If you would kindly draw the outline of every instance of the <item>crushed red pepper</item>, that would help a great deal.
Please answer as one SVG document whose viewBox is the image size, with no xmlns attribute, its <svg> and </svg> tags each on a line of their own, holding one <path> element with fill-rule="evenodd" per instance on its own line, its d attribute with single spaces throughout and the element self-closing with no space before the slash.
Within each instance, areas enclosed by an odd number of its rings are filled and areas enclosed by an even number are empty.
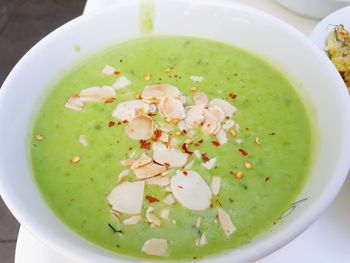
<svg viewBox="0 0 350 263">
<path fill-rule="evenodd" d="M 147 115 L 150 117 L 156 116 L 158 114 L 154 113 L 148 113 Z"/>
<path fill-rule="evenodd" d="M 109 121 L 108 126 L 110 128 L 114 126 L 115 126 L 116 123 L 113 121 Z"/>
<path fill-rule="evenodd" d="M 104 102 L 105 104 L 114 102 L 115 100 L 115 98 L 110 98 Z"/>
<path fill-rule="evenodd" d="M 208 162 L 210 160 L 206 153 L 202 153 L 201 155 L 202 159 L 204 162 Z"/>
<path fill-rule="evenodd" d="M 185 143 L 183 143 L 181 148 L 182 148 L 183 151 L 188 154 L 193 154 L 193 152 L 188 150 L 187 146 L 189 145 Z"/>
<path fill-rule="evenodd" d="M 236 94 L 231 92 L 230 94 L 229 92 L 229 97 L 232 99 L 234 99 L 238 96 Z"/>
<path fill-rule="evenodd" d="M 156 202 L 159 202 L 160 200 L 152 196 L 148 195 L 146 195 L 145 198 L 148 202 L 152 203 Z"/>
<path fill-rule="evenodd" d="M 218 141 L 211 141 L 212 144 L 217 147 L 221 145 Z"/>
<path fill-rule="evenodd" d="M 183 174 L 186 176 L 188 176 L 188 172 L 187 171 L 183 171 Z"/>
<path fill-rule="evenodd" d="M 140 145 L 140 148 L 150 150 L 151 148 L 151 142 L 145 141 L 146 140 L 141 140 L 139 141 Z"/>
<path fill-rule="evenodd" d="M 112 73 L 115 75 L 117 75 L 122 74 L 120 73 L 122 72 L 117 70 Z"/>
<path fill-rule="evenodd" d="M 243 156 L 247 156 L 248 154 L 248 152 L 242 149 L 239 149 L 239 151 Z"/>
</svg>

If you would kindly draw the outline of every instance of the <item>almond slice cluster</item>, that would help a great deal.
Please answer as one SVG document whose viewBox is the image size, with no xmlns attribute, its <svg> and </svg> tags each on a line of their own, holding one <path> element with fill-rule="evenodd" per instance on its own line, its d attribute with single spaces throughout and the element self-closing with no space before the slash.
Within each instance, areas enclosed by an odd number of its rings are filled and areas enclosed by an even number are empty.
<svg viewBox="0 0 350 263">
<path fill-rule="evenodd" d="M 131 226 L 145 221 L 152 227 L 162 227 L 163 221 L 167 220 L 176 224 L 175 220 L 171 219 L 171 206 L 177 203 L 189 210 L 201 211 L 213 208 L 212 199 L 219 195 L 221 187 L 221 177 L 213 176 L 209 185 L 198 172 L 192 169 L 196 162 L 201 162 L 199 167 L 210 170 L 216 167 L 218 161 L 218 157 L 209 158 L 197 149 L 192 152 L 189 147 L 194 143 L 192 138 L 200 133 L 204 137 L 215 137 L 214 145 L 219 146 L 228 143 L 228 131 L 238 133 L 239 126 L 232 118 L 237 109 L 226 100 L 215 98 L 210 100 L 206 94 L 201 92 L 194 93 L 191 98 L 183 96 L 179 89 L 172 85 L 164 83 L 145 86 L 142 92 L 135 99 L 118 103 L 111 116 L 126 124 L 125 133 L 129 139 L 139 141 L 141 152 L 134 152 L 125 159 L 120 161 L 120 165 L 126 168 L 119 175 L 117 184 L 111 191 L 107 198 L 112 214 L 117 216 L 125 226 Z M 121 75 L 111 87 L 94 87 L 82 90 L 79 94 L 69 97 L 65 107 L 78 111 L 82 111 L 85 102 L 112 102 L 116 96 L 116 90 L 129 86 L 131 82 L 125 77 Z M 156 256 L 168 256 L 168 241 L 164 239 L 154 238 L 144 242 L 142 250 L 146 254 Z M 221 206 L 217 211 L 218 221 L 225 235 L 230 236 L 236 229 L 228 213 Z M 144 194 L 145 188 L 151 186 L 162 188 L 166 194 L 161 200 Z M 206 233 L 202 233 L 194 242 L 198 246 L 207 245 L 208 237 Z M 103 70 L 104 75 L 113 75 L 115 71 L 114 67 L 106 66 Z M 191 76 L 193 82 L 199 82 L 204 79 L 199 76 Z M 159 201 L 163 206 L 161 210 L 150 204 Z M 80 143 L 87 147 L 86 138 L 80 136 Z M 202 219 L 199 217 L 196 223 L 197 228 L 200 227 Z M 203 139 L 195 144 L 200 145 Z M 149 205 L 143 209 L 145 203 Z"/>
</svg>

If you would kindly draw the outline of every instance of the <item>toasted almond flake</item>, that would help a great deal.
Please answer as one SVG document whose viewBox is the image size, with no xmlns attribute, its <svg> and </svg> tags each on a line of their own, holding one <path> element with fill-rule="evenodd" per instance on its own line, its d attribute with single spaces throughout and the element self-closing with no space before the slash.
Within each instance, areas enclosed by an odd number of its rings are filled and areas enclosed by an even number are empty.
<svg viewBox="0 0 350 263">
<path fill-rule="evenodd" d="M 80 135 L 79 138 L 79 143 L 84 146 L 88 146 L 88 142 L 87 137 L 86 135 Z"/>
<path fill-rule="evenodd" d="M 193 152 L 195 156 L 199 159 L 201 159 L 202 158 L 201 154 L 199 150 L 194 150 Z"/>
<path fill-rule="evenodd" d="M 167 219 L 168 221 L 169 217 L 170 211 L 169 209 L 163 209 L 160 213 L 160 217 L 164 219 Z"/>
<path fill-rule="evenodd" d="M 169 140 L 169 135 L 167 133 L 163 132 L 162 131 L 160 138 L 159 136 L 159 140 L 165 143 L 167 143 Z"/>
<path fill-rule="evenodd" d="M 237 133 L 235 129 L 231 129 L 230 132 L 231 136 L 234 137 L 235 137 Z"/>
<path fill-rule="evenodd" d="M 218 106 L 217 105 L 213 105 L 208 108 L 208 111 L 212 113 L 215 118 L 220 122 L 224 121 L 225 117 L 226 116 L 224 111 Z"/>
<path fill-rule="evenodd" d="M 73 110 L 80 111 L 84 108 L 84 104 L 82 100 L 80 99 L 79 95 L 75 95 L 70 97 L 69 98 L 67 102 L 66 101 L 65 107 L 66 107 Z"/>
<path fill-rule="evenodd" d="M 238 179 L 242 179 L 244 175 L 245 174 L 241 171 L 239 171 L 235 174 L 235 178 Z"/>
<path fill-rule="evenodd" d="M 116 70 L 115 68 L 109 65 L 105 65 L 102 71 L 103 74 L 108 75 L 114 75 L 114 73 Z"/>
<path fill-rule="evenodd" d="M 204 109 L 203 114 L 204 112 L 204 121 L 202 125 L 202 131 L 206 134 L 211 134 L 215 135 L 216 134 L 220 131 L 221 127 L 221 123 L 218 120 L 212 113 L 207 110 Z"/>
<path fill-rule="evenodd" d="M 178 142 L 176 138 L 171 136 L 169 140 L 168 145 L 169 148 L 174 148 L 175 150 L 178 146 Z"/>
<path fill-rule="evenodd" d="M 180 95 L 179 100 L 180 98 L 180 100 L 183 105 L 187 104 L 187 97 L 183 95 Z"/>
<path fill-rule="evenodd" d="M 202 105 L 192 105 L 194 106 L 187 107 L 186 110 L 186 115 L 185 122 L 190 125 L 193 126 L 199 125 L 203 122 L 204 118 L 204 106 Z"/>
<path fill-rule="evenodd" d="M 171 123 L 172 121 L 173 120 L 169 117 L 167 117 L 166 120 L 167 123 Z"/>
<path fill-rule="evenodd" d="M 170 184 L 170 180 L 169 177 L 163 176 L 157 176 L 152 178 L 146 179 L 146 184 L 149 185 L 158 185 L 162 187 L 166 186 Z"/>
<path fill-rule="evenodd" d="M 261 145 L 261 142 L 258 136 L 257 138 L 256 136 L 255 141 L 257 145 Z"/>
<path fill-rule="evenodd" d="M 131 166 L 132 169 L 135 169 L 150 163 L 152 162 L 152 158 L 150 157 L 145 153 L 143 153 L 138 160 L 135 161 Z"/>
<path fill-rule="evenodd" d="M 188 174 L 185 177 L 182 171 L 178 171 L 175 176 L 171 177 L 170 184 L 173 193 L 176 200 L 180 203 L 185 207 L 189 209 L 199 211 L 207 209 L 210 207 L 210 202 L 212 195 L 209 187 L 203 179 L 197 172 L 193 171 L 187 171 Z"/>
<path fill-rule="evenodd" d="M 79 156 L 75 156 L 70 159 L 70 163 L 75 164 L 76 164 L 80 162 L 80 157 Z"/>
<path fill-rule="evenodd" d="M 121 172 L 120 173 L 118 176 L 118 182 L 119 184 L 122 180 L 123 182 L 123 179 L 127 177 L 129 174 L 130 173 L 129 169 L 126 169 Z"/>
<path fill-rule="evenodd" d="M 204 93 L 197 93 L 193 95 L 193 103 L 196 105 L 204 105 L 202 106 L 207 107 L 209 102 L 208 96 Z"/>
<path fill-rule="evenodd" d="M 119 119 L 123 121 L 131 121 L 136 115 L 136 113 L 140 111 L 140 110 L 146 114 L 149 110 L 149 105 L 146 103 L 140 100 L 133 100 L 129 101 L 126 101 L 118 104 L 114 111 L 113 110 L 112 116 Z"/>
<path fill-rule="evenodd" d="M 174 126 L 172 124 L 168 123 L 160 123 L 159 128 L 160 130 L 165 132 L 167 133 L 171 132 L 174 128 Z"/>
<path fill-rule="evenodd" d="M 171 148 L 169 149 L 160 149 L 154 152 L 153 154 L 153 158 L 155 162 L 165 165 L 167 163 L 171 167 L 180 167 L 184 165 L 187 161 L 187 155 L 180 151 L 176 149 Z"/>
<path fill-rule="evenodd" d="M 195 223 L 196 228 L 200 228 L 202 222 L 202 218 L 200 217 L 198 217 L 196 221 L 196 225 Z"/>
<path fill-rule="evenodd" d="M 202 76 L 191 76 L 190 79 L 194 82 L 200 82 L 204 80 L 204 77 Z"/>
<path fill-rule="evenodd" d="M 166 145 L 162 143 L 158 142 L 153 142 L 152 145 L 152 149 L 154 152 L 160 149 L 166 149 Z"/>
<path fill-rule="evenodd" d="M 116 95 L 114 89 L 108 86 L 103 86 L 105 87 L 92 87 L 85 89 L 81 90 L 79 94 L 80 100 L 83 102 L 105 102 L 110 101 L 110 100 L 115 98 Z"/>
<path fill-rule="evenodd" d="M 237 110 L 233 105 L 226 101 L 222 99 L 213 99 L 209 102 L 209 106 L 213 106 L 215 105 L 220 107 L 225 113 L 227 117 L 232 117 L 232 116 Z"/>
<path fill-rule="evenodd" d="M 167 186 L 166 186 L 163 188 L 165 192 L 171 193 L 172 191 L 170 185 L 169 185 Z"/>
<path fill-rule="evenodd" d="M 151 79 L 151 74 L 149 73 L 145 73 L 144 76 L 144 80 L 148 80 L 147 81 Z"/>
<path fill-rule="evenodd" d="M 216 138 L 220 145 L 222 145 L 226 144 L 228 140 L 227 137 L 225 130 L 221 129 L 215 136 L 216 136 Z"/>
<path fill-rule="evenodd" d="M 44 140 L 44 136 L 40 135 L 36 135 L 35 137 L 36 141 L 40 141 Z"/>
<path fill-rule="evenodd" d="M 129 158 L 127 159 L 121 160 L 120 163 L 122 166 L 131 166 L 135 161 L 135 159 Z"/>
<path fill-rule="evenodd" d="M 185 170 L 189 170 L 193 165 L 194 164 L 194 160 L 191 160 L 191 161 L 187 163 L 184 167 Z"/>
<path fill-rule="evenodd" d="M 130 159 L 134 159 L 135 155 L 136 155 L 136 151 L 133 151 L 129 156 Z"/>
<path fill-rule="evenodd" d="M 161 225 L 161 221 L 153 214 L 154 208 L 150 206 L 150 207 L 147 208 L 146 213 L 146 218 L 148 222 L 156 226 L 160 226 Z"/>
<path fill-rule="evenodd" d="M 136 140 L 146 140 L 152 137 L 154 129 L 154 124 L 153 120 L 149 117 L 145 115 L 141 115 L 135 117 L 129 122 L 126 128 L 126 132 L 129 138 Z"/>
<path fill-rule="evenodd" d="M 237 122 L 235 125 L 235 129 L 238 133 L 240 129 L 240 126 Z"/>
<path fill-rule="evenodd" d="M 186 135 L 191 138 L 196 134 L 196 131 L 192 129 L 190 131 L 189 129 Z"/>
<path fill-rule="evenodd" d="M 141 251 L 148 255 L 155 256 L 168 256 L 168 244 L 167 240 L 163 239 L 153 238 L 151 239 L 146 241 L 143 246 Z"/>
<path fill-rule="evenodd" d="M 219 222 L 221 226 L 224 231 L 225 235 L 228 237 L 236 231 L 236 228 L 232 222 L 232 221 L 228 213 L 222 208 L 218 208 L 218 216 Z"/>
<path fill-rule="evenodd" d="M 241 145 L 243 143 L 243 139 L 239 138 L 235 139 L 235 141 L 237 145 Z"/>
<path fill-rule="evenodd" d="M 207 244 L 207 239 L 205 233 L 202 233 L 201 237 L 198 239 L 197 239 L 195 243 L 197 244 L 195 245 L 200 247 L 203 246 Z"/>
<path fill-rule="evenodd" d="M 145 165 L 137 168 L 133 170 L 137 179 L 143 179 L 150 178 L 156 176 L 160 174 L 166 170 L 166 167 L 162 165 L 160 165 L 152 162 L 150 163 Z"/>
<path fill-rule="evenodd" d="M 176 201 L 173 195 L 171 193 L 167 195 L 163 200 L 164 203 L 168 205 L 171 205 L 175 203 Z"/>
<path fill-rule="evenodd" d="M 122 89 L 128 87 L 131 83 L 131 82 L 128 78 L 124 76 L 120 76 L 114 83 L 112 86 L 113 89 L 116 90 Z"/>
<path fill-rule="evenodd" d="M 212 181 L 210 187 L 213 195 L 216 196 L 218 195 L 221 187 L 221 177 L 215 176 L 213 176 Z"/>
<path fill-rule="evenodd" d="M 177 131 L 175 134 L 178 136 L 180 136 L 182 133 L 183 132 Z"/>
<path fill-rule="evenodd" d="M 108 201 L 114 210 L 124 213 L 129 214 L 140 214 L 142 206 L 144 193 L 144 189 L 145 181 L 137 181 L 135 182 L 125 182 L 115 187 L 107 197 Z"/>
<path fill-rule="evenodd" d="M 159 105 L 159 109 L 161 114 L 167 118 L 178 119 L 183 119 L 186 117 L 185 110 L 181 101 L 172 97 L 165 96 L 167 97 L 162 98 Z"/>
<path fill-rule="evenodd" d="M 252 164 L 248 161 L 244 161 L 244 165 L 246 169 L 251 169 L 252 168 Z"/>
<path fill-rule="evenodd" d="M 135 215 L 123 220 L 123 223 L 126 225 L 134 225 L 138 223 L 142 220 L 142 216 L 140 215 Z"/>
<path fill-rule="evenodd" d="M 154 85 L 149 85 L 145 87 L 142 93 L 142 97 L 145 101 L 146 100 L 154 101 L 155 99 L 159 101 L 160 100 L 166 96 L 174 98 L 178 98 L 181 94 L 178 88 L 174 86 L 167 84 L 156 84 Z"/>
<path fill-rule="evenodd" d="M 203 166 L 203 167 L 209 170 L 210 170 L 215 167 L 216 163 L 216 157 L 213 158 L 206 162 L 200 164 Z"/>
<path fill-rule="evenodd" d="M 235 121 L 231 119 L 230 119 L 228 120 L 227 120 L 223 123 L 222 128 L 226 130 L 230 129 L 235 125 Z"/>
</svg>

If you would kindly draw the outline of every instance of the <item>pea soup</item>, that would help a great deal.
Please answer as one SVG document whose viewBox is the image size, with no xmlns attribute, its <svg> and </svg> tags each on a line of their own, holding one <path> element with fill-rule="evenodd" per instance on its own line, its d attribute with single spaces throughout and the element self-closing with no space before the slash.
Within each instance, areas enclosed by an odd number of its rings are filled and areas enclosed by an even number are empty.
<svg viewBox="0 0 350 263">
<path fill-rule="evenodd" d="M 245 51 L 226 44 L 198 38 L 153 36 L 137 39 L 122 43 L 101 52 L 84 61 L 61 78 L 49 93 L 36 117 L 30 148 L 34 176 L 47 203 L 62 221 L 83 237 L 98 245 L 117 253 L 139 258 L 174 259 L 197 259 L 245 244 L 277 223 L 282 215 L 296 199 L 307 177 L 312 152 L 310 123 L 302 103 L 291 85 L 280 72 L 261 59 Z"/>
</svg>

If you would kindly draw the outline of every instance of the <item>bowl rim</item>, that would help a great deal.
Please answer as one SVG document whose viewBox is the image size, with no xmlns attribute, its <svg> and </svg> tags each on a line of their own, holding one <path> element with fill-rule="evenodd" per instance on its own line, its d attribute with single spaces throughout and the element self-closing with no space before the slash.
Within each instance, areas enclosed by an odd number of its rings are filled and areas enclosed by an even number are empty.
<svg viewBox="0 0 350 263">
<path fill-rule="evenodd" d="M 280 248 L 295 238 L 314 222 L 332 202 L 340 190 L 346 178 L 350 165 L 350 161 L 347 157 L 350 147 L 350 136 L 343 144 L 349 148 L 343 147 L 341 153 L 342 158 L 338 162 L 337 169 L 334 173 L 338 174 L 337 180 L 333 180 L 323 192 L 310 210 L 305 213 L 289 226 L 289 230 L 279 234 L 269 240 L 268 244 L 260 244 L 258 248 L 249 255 L 244 258 L 244 262 L 247 260 L 252 261 L 265 256 Z M 0 192 L 6 204 L 19 222 L 24 222 L 24 226 L 32 233 L 45 243 L 59 252 L 80 262 L 85 262 L 93 253 L 89 255 L 87 251 L 74 244 L 75 253 L 67 241 L 60 243 L 58 240 L 51 232 L 46 232 L 37 224 L 35 220 L 28 220 L 27 216 L 12 201 L 10 188 L 6 190 L 0 179 Z M 102 10 L 96 13 L 85 16 L 80 16 L 64 24 L 49 34 L 32 47 L 21 59 L 15 66 L 4 82 L 0 91 L 0 103 L 7 93 L 7 86 L 16 79 L 16 72 L 28 61 L 44 46 L 52 42 L 58 33 L 69 31 L 71 27 L 77 24 L 83 24 L 88 21 L 98 20 L 99 17 L 113 13 L 124 6 L 134 5 L 132 2 L 121 2 L 121 1 L 107 10 Z M 331 62 L 327 63 L 321 50 L 315 48 L 315 45 L 305 36 L 295 28 L 283 21 L 271 15 L 257 9 L 233 2 L 229 0 L 176 0 L 177 2 L 196 3 L 201 5 L 229 7 L 234 8 L 259 17 L 270 22 L 276 23 L 290 32 L 290 35 L 298 38 L 310 47 L 317 56 L 326 63 L 330 71 L 335 70 Z M 211 262 L 219 260 L 223 262 L 232 262 L 232 250 L 226 250 L 221 253 L 209 256 L 201 260 L 201 262 Z M 343 107 L 350 113 L 350 100 L 347 96 L 346 89 L 338 91 L 343 93 L 342 100 Z M 344 85 L 339 77 L 335 85 L 340 86 Z M 350 133 L 350 123 L 346 123 L 344 127 Z M 142 259 L 138 259 L 128 258 L 128 261 L 143 261 Z M 123 256 L 116 253 L 116 261 Z M 163 1 L 174 2 L 175 0 L 161 0 Z"/>
</svg>

